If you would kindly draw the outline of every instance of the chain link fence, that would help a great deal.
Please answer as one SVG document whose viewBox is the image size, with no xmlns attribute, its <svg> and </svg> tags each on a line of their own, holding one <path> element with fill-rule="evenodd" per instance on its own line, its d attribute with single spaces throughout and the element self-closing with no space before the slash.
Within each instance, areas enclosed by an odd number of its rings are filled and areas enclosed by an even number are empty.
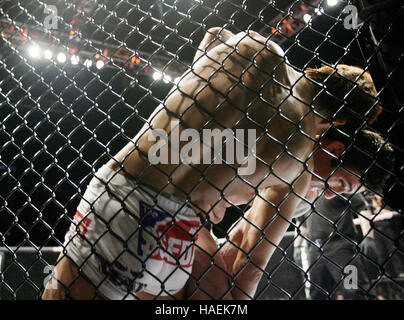
<svg viewBox="0 0 404 320">
<path fill-rule="evenodd" d="M 403 32 L 403 5 L 401 1 L 370 1 L 168 0 L 8 1 L 0 1 L 0 251 L 0 299 L 13 299 L 397 299 L 404 299 L 404 247 L 401 196 L 403 189 L 403 49 L 400 43 Z"/>
</svg>

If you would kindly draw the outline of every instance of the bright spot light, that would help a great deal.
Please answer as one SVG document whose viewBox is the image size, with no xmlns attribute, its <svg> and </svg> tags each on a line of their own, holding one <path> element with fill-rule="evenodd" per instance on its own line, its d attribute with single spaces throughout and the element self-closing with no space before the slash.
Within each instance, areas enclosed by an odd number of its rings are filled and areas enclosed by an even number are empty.
<svg viewBox="0 0 404 320">
<path fill-rule="evenodd" d="M 338 0 L 327 0 L 327 4 L 330 6 L 334 6 L 338 4 Z"/>
<path fill-rule="evenodd" d="M 30 56 L 34 58 L 38 58 L 40 55 L 40 49 L 38 45 L 32 45 L 29 50 L 29 52 Z"/>
<path fill-rule="evenodd" d="M 90 68 L 92 65 L 92 60 L 88 59 L 86 59 L 84 63 L 84 65 L 88 68 Z"/>
<path fill-rule="evenodd" d="M 65 62 L 67 58 L 65 54 L 63 53 L 59 53 L 57 56 L 57 61 L 61 63 L 64 63 Z"/>
<path fill-rule="evenodd" d="M 48 49 L 44 51 L 44 54 L 45 58 L 50 60 L 52 58 L 52 54 L 51 50 Z"/>
<path fill-rule="evenodd" d="M 153 79 L 156 80 L 160 80 L 162 78 L 162 74 L 159 72 L 154 72 L 153 75 Z"/>
<path fill-rule="evenodd" d="M 311 15 L 306 13 L 305 15 L 304 13 L 303 20 L 306 22 L 304 23 L 308 23 L 310 21 L 311 17 Z"/>
<path fill-rule="evenodd" d="M 101 60 L 98 60 L 96 63 L 96 68 L 99 69 L 103 68 L 104 64 L 105 63 Z"/>
<path fill-rule="evenodd" d="M 319 15 L 323 15 L 321 14 L 324 13 L 324 9 L 322 8 L 318 9 L 320 8 L 315 8 L 315 14 Z"/>
<path fill-rule="evenodd" d="M 172 80 L 171 76 L 167 75 L 166 76 L 165 74 L 163 79 L 164 83 L 168 83 Z"/>
<path fill-rule="evenodd" d="M 71 61 L 72 65 L 77 65 L 79 62 L 79 57 L 75 55 L 72 55 L 71 57 Z"/>
</svg>

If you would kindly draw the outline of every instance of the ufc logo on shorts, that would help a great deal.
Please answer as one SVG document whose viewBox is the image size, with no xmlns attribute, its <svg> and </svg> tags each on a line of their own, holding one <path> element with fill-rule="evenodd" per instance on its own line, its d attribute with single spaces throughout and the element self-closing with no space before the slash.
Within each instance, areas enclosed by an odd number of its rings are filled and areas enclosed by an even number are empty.
<svg viewBox="0 0 404 320">
<path fill-rule="evenodd" d="M 76 211 L 76 213 L 73 218 L 76 223 L 72 223 L 71 227 L 70 228 L 70 232 L 76 232 L 77 228 L 80 230 L 77 233 L 77 235 L 80 234 L 84 236 L 85 236 L 92 221 L 92 220 L 86 217 L 85 219 L 83 215 L 78 211 Z"/>
<path fill-rule="evenodd" d="M 150 258 L 155 260 L 164 261 L 169 264 L 177 266 L 179 263 L 182 268 L 187 268 L 192 266 L 195 250 L 193 243 L 198 238 L 197 233 L 200 226 L 200 221 L 197 219 L 193 220 L 183 219 L 179 219 L 174 222 L 172 218 L 166 213 L 162 211 L 154 209 L 153 207 L 140 201 L 139 203 L 141 222 L 143 226 L 155 231 L 154 237 L 158 243 L 159 247 L 155 254 Z M 139 231 L 139 255 L 144 255 L 142 247 L 148 242 L 143 237 L 143 232 Z M 151 246 L 150 248 L 145 250 L 152 250 Z"/>
<path fill-rule="evenodd" d="M 174 238 L 168 238 L 164 236 L 161 240 L 161 246 L 156 255 L 152 256 L 151 259 L 159 260 L 163 260 L 169 264 L 173 265 L 177 265 L 177 260 L 182 268 L 187 268 L 192 266 L 195 248 L 192 244 L 192 242 Z"/>
<path fill-rule="evenodd" d="M 193 246 L 192 237 L 195 235 L 195 242 L 197 238 L 195 234 L 200 224 L 196 221 L 178 220 L 174 225 L 172 221 L 159 224 L 156 229 L 157 239 L 160 239 L 160 247 L 155 255 L 152 256 L 151 259 L 159 260 L 163 260 L 169 264 L 174 265 L 180 264 L 181 268 L 187 268 L 192 266 L 195 251 L 195 247 Z"/>
</svg>

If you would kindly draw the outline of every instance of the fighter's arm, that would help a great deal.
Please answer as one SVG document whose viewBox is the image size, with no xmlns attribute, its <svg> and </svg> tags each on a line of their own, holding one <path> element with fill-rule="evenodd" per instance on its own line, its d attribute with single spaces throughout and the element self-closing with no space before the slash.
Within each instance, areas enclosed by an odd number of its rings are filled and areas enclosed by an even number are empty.
<svg viewBox="0 0 404 320">
<path fill-rule="evenodd" d="M 200 57 L 208 52 L 218 45 L 224 43 L 231 38 L 234 34 L 228 30 L 220 27 L 216 27 L 214 28 L 210 28 L 205 35 L 198 48 L 194 57 L 193 62 L 195 63 Z"/>
<path fill-rule="evenodd" d="M 300 201 L 300 197 L 304 197 L 307 191 L 311 177 L 309 173 L 304 173 L 300 177 L 293 185 L 293 193 L 290 186 L 286 184 L 282 186 L 267 188 L 260 191 L 251 208 L 246 214 L 245 218 L 240 221 L 231 232 L 230 239 L 222 253 L 228 269 L 231 272 L 235 286 L 231 293 L 234 299 L 248 299 L 253 297 L 264 270 L 267 265 L 270 258 L 282 239 L 290 224 L 296 207 Z M 240 251 L 237 247 L 241 247 Z"/>
</svg>

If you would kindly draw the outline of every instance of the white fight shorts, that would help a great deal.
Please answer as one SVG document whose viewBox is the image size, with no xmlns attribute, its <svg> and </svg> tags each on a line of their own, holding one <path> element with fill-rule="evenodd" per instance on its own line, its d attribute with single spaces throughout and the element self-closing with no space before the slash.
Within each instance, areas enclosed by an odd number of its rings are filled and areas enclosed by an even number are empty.
<svg viewBox="0 0 404 320">
<path fill-rule="evenodd" d="M 144 291 L 153 295 L 166 296 L 178 292 L 185 284 L 191 272 L 195 253 L 194 245 L 200 226 L 200 220 L 192 209 L 176 197 L 154 191 L 150 188 L 140 185 L 104 165 L 91 181 L 79 205 L 73 222 L 66 235 L 64 244 L 66 255 L 74 261 L 82 272 L 103 295 L 110 299 L 133 299 L 136 292 Z"/>
</svg>

